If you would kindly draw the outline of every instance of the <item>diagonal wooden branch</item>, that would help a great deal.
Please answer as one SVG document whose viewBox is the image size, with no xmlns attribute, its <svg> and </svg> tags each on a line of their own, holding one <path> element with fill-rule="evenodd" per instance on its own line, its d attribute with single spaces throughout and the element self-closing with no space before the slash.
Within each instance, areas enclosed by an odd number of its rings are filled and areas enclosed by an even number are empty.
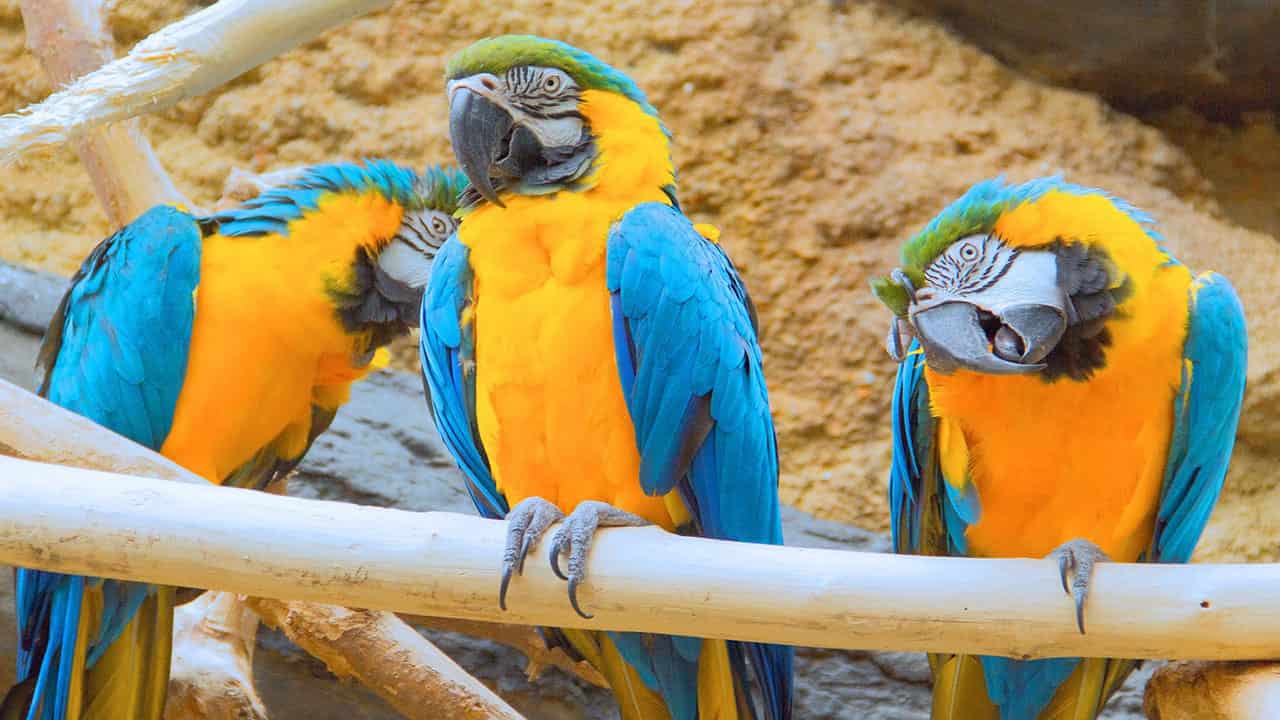
<svg viewBox="0 0 1280 720">
<path fill-rule="evenodd" d="M 488 702 L 469 689 L 474 679 L 445 654 L 390 612 L 370 610 L 351 610 L 335 606 L 250 597 L 245 599 L 249 607 L 267 623 L 279 629 L 297 645 L 321 660 L 339 677 L 355 678 L 368 687 L 392 689 L 396 692 L 379 692 L 391 705 L 407 717 L 445 717 L 472 720 L 513 717 L 506 706 Z M 388 658 L 387 662 L 352 665 L 347 657 L 333 652 L 336 647 L 358 647 L 363 656 Z"/>
<path fill-rule="evenodd" d="M 190 205 L 161 168 L 149 144 L 141 134 L 138 120 L 131 119 L 116 125 L 103 127 L 79 135 L 74 144 L 113 227 L 122 227 L 154 204 L 162 203 Z M 113 59 L 111 36 L 104 27 L 102 0 L 22 0 L 21 7 L 28 49 L 39 59 L 53 84 L 59 86 L 94 71 Z M 107 168 L 107 162 L 117 164 Z"/>
<path fill-rule="evenodd" d="M 204 480 L 151 451 L 7 382 L 0 381 L 0 455 L 40 462 L 171 480 L 222 493 Z M 463 672 L 463 678 L 447 669 L 417 668 L 409 663 L 443 655 L 423 637 L 395 616 L 349 616 L 347 626 L 355 635 L 337 635 L 326 633 L 323 627 L 307 627 L 308 619 L 321 620 L 342 609 L 315 608 L 298 616 L 297 631 L 308 633 L 315 641 L 310 649 L 323 648 L 322 660 L 358 669 L 357 676 L 382 679 L 386 683 L 370 688 L 394 705 L 397 697 L 420 696 L 425 690 L 415 686 L 438 676 L 448 678 L 450 687 L 439 692 L 470 694 L 464 707 L 487 707 L 492 718 L 517 718 L 521 717 L 482 683 Z M 440 719 L 441 708 L 424 706 L 413 712 L 402 711 L 412 720 Z M 61 548 L 62 541 L 41 542 L 39 553 L 47 556 L 53 548 Z M 76 500 L 92 513 L 98 512 L 90 497 Z M 91 575 L 108 568 L 102 566 L 80 571 Z M 360 637 L 360 643 L 347 643 L 347 637 Z M 31 509 L 39 519 L 49 519 L 36 509 Z M 0 465 L 17 461 L 0 457 Z M 101 508 L 102 514 L 114 514 L 109 508 Z M 229 609 L 222 617 L 236 617 Z"/>
<path fill-rule="evenodd" d="M 524 654 L 527 659 L 526 676 L 531 680 L 536 679 L 546 667 L 554 667 L 603 688 L 609 687 L 601 673 L 584 660 L 576 661 L 561 648 L 550 648 L 536 629 L 530 626 L 405 614 L 401 613 L 400 617 L 411 625 L 468 635 L 493 641 L 506 645 Z"/>
<path fill-rule="evenodd" d="M 393 0 L 223 0 L 159 31 L 139 42 L 126 56 L 82 76 L 38 104 L 11 115 L 0 116 L 0 162 L 7 162 L 32 149 L 62 144 L 94 128 L 146 113 L 166 109 L 183 99 L 208 92 L 260 64 L 358 15 L 389 6 Z M 29 0 L 34 7 L 45 0 Z"/>
</svg>

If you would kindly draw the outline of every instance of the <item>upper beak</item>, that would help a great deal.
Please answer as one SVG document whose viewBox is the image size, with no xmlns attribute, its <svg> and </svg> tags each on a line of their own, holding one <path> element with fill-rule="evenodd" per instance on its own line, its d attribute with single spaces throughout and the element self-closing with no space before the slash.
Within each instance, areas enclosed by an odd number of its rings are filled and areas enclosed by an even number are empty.
<svg viewBox="0 0 1280 720">
<path fill-rule="evenodd" d="M 1042 361 L 1058 343 L 1066 327 L 1066 317 L 1062 310 L 1050 305 L 1022 304 L 1005 308 L 997 315 L 960 299 L 945 299 L 920 308 L 912 308 L 910 320 L 923 347 L 928 364 L 935 371 L 948 374 L 960 368 L 982 373 L 1003 375 L 1039 372 L 1046 367 Z"/>
<path fill-rule="evenodd" d="M 450 137 L 456 159 L 472 185 L 481 196 L 498 206 L 505 207 L 492 184 L 491 171 L 502 147 L 512 129 L 513 118 L 507 111 L 475 90 L 465 86 L 451 87 L 450 98 Z"/>
</svg>

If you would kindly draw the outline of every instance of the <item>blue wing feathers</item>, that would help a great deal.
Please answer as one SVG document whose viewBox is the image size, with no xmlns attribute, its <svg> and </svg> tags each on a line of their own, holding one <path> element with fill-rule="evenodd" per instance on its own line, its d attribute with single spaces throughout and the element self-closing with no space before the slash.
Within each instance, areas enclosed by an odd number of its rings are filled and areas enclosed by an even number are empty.
<svg viewBox="0 0 1280 720">
<path fill-rule="evenodd" d="M 469 250 L 453 236 L 441 248 L 434 261 L 431 280 L 422 303 L 420 355 L 424 383 L 435 423 L 444 443 L 456 459 L 467 480 L 467 489 L 481 514 L 492 519 L 503 519 L 509 510 L 506 500 L 498 491 L 476 431 L 474 392 L 474 376 L 464 372 L 465 356 L 471 352 L 469 334 L 464 334 L 460 320 L 471 288 L 471 273 L 468 261 Z"/>
<path fill-rule="evenodd" d="M 651 203 L 632 208 L 610 232 L 607 260 L 607 287 L 613 298 L 615 347 L 623 388 L 641 452 L 641 484 L 646 493 L 657 496 L 678 488 L 695 516 L 696 530 L 703 536 L 749 542 L 782 543 L 777 493 L 777 453 L 754 317 L 740 277 L 722 249 L 700 236 L 682 213 L 666 205 Z M 697 652 L 702 644 L 697 639 L 645 638 L 623 634 L 619 651 L 665 698 L 675 718 L 694 718 L 696 707 Z M 767 719 L 790 718 L 792 650 L 788 647 L 730 643 L 734 667 L 745 668 L 747 657 L 765 700 Z M 689 458 L 690 438 L 696 433 L 706 436 Z"/>
<path fill-rule="evenodd" d="M 1208 273 L 1194 280 L 1189 297 L 1189 322 L 1185 346 L 1182 384 L 1175 399 L 1175 426 L 1169 452 L 1151 559 L 1158 562 L 1188 562 L 1220 494 L 1232 451 L 1244 392 L 1247 357 L 1247 330 L 1242 306 L 1231 284 L 1221 275 Z"/>
<path fill-rule="evenodd" d="M 185 375 L 195 310 L 193 294 L 199 282 L 202 231 L 193 217 L 173 207 L 155 207 L 96 247 L 79 270 L 53 319 L 41 351 L 41 363 L 47 371 L 40 390 L 49 400 L 156 451 L 169 432 Z M 20 639 L 18 670 L 20 680 L 39 670 L 32 718 L 59 720 L 65 714 L 68 689 L 76 669 L 72 665 L 86 583 L 98 585 L 102 580 L 20 569 L 16 573 L 17 604 Z M 85 668 L 91 667 L 133 617 L 153 586 L 109 581 L 103 587 L 103 614 L 97 637 L 90 638 Z"/>
</svg>

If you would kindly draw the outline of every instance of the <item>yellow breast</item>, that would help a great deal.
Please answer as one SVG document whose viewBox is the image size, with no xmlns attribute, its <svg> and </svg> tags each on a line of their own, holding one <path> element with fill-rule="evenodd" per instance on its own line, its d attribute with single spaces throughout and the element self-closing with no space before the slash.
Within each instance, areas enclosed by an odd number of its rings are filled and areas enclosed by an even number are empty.
<svg viewBox="0 0 1280 720">
<path fill-rule="evenodd" d="M 933 410 L 947 439 L 942 460 L 951 479 L 966 469 L 978 492 L 982 516 L 967 532 L 970 555 L 1041 557 L 1063 542 L 1079 537 L 1090 539 L 1117 561 L 1134 561 L 1150 542 L 1172 430 L 1175 394 L 1181 383 L 1190 273 L 1184 266 L 1167 264 L 1168 257 L 1130 220 L 1108 209 L 1101 198 L 1081 198 L 1055 193 L 1006 215 L 996 231 L 1022 245 L 1040 245 L 1059 237 L 1092 238 L 1102 243 L 1118 266 L 1127 272 L 1133 291 L 1107 325 L 1114 341 L 1107 351 L 1107 365 L 1086 383 L 1063 379 L 1048 384 L 1038 377 L 981 375 L 963 371 L 945 377 L 926 370 Z"/>
<path fill-rule="evenodd" d="M 196 293 L 196 313 L 185 381 L 162 453 L 207 479 L 218 483 L 270 443 L 285 457 L 295 457 L 304 450 L 311 423 L 311 404 L 335 408 L 347 399 L 350 383 L 368 370 L 353 363 L 368 339 L 345 333 L 327 291 L 335 284 L 349 283 L 356 248 L 393 235 L 400 222 L 401 208 L 372 193 L 361 195 L 334 195 L 321 200 L 318 210 L 291 224 L 287 236 L 227 237 L 215 234 L 205 239 L 202 250 L 201 281 Z"/>
<path fill-rule="evenodd" d="M 639 459 L 633 427 L 620 384 L 614 348 L 610 302 L 605 280 L 607 235 L 611 226 L 629 209 L 642 202 L 669 202 L 661 188 L 672 181 L 665 140 L 656 119 L 643 113 L 632 103 L 603 92 L 587 91 L 583 109 L 595 131 L 602 159 L 587 191 L 504 198 L 506 209 L 486 204 L 465 217 L 458 238 L 470 248 L 474 300 L 467 314 L 474 326 L 477 426 L 498 487 L 512 505 L 529 496 L 541 496 L 569 512 L 583 500 L 603 500 L 669 528 L 672 524 L 662 499 L 645 496 L 638 480 Z"/>
</svg>

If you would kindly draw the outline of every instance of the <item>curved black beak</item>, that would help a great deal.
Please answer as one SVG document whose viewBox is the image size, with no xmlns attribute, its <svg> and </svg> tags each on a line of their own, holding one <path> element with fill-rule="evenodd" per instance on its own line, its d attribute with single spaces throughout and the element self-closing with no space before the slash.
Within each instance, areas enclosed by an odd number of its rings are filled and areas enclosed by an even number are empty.
<svg viewBox="0 0 1280 720">
<path fill-rule="evenodd" d="M 491 173 L 503 145 L 507 140 L 513 126 L 513 118 L 508 112 L 490 100 L 466 87 L 458 87 L 452 94 L 450 100 L 450 139 L 456 159 L 473 187 L 482 197 L 500 207 L 505 207 L 494 188 Z"/>
<path fill-rule="evenodd" d="M 975 305 L 961 301 L 949 301 L 912 313 L 911 322 L 922 345 L 928 364 L 934 371 L 948 374 L 960 368 L 982 373 L 1001 375 L 1034 373 L 1046 368 L 1042 361 L 1056 345 L 1065 330 L 1066 320 L 1056 308 L 1040 305 L 1022 305 L 1009 308 L 998 317 L 982 311 Z"/>
</svg>

